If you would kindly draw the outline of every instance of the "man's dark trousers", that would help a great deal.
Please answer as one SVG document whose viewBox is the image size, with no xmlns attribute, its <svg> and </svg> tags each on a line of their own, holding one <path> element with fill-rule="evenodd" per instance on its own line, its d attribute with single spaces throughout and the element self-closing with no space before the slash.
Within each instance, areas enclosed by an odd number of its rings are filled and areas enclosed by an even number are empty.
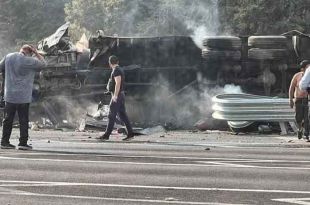
<svg viewBox="0 0 310 205">
<path fill-rule="evenodd" d="M 20 134 L 19 145 L 26 145 L 28 140 L 29 134 L 28 136 L 29 112 L 29 103 L 22 104 L 18 104 L 5 102 L 4 116 L 3 125 L 3 133 L 2 137 L 1 144 L 5 144 L 9 143 L 9 140 L 11 135 L 14 118 L 16 111 L 17 111 L 19 119 L 20 129 Z"/>
<path fill-rule="evenodd" d="M 308 111 L 309 109 L 308 102 L 308 98 L 297 98 L 295 102 L 295 113 L 296 113 L 295 117 L 297 124 L 301 125 L 303 121 L 304 132 L 304 136 L 308 137 L 309 135 L 309 115 Z"/>
<path fill-rule="evenodd" d="M 125 96 L 124 92 L 121 92 L 118 97 L 116 102 L 114 102 L 111 98 L 111 101 L 109 107 L 108 121 L 108 125 L 104 134 L 106 136 L 110 136 L 110 135 L 112 132 L 115 122 L 117 114 L 122 122 L 125 124 L 127 131 L 127 135 L 132 135 L 133 133 L 132 127 L 128 118 L 125 107 Z"/>
</svg>

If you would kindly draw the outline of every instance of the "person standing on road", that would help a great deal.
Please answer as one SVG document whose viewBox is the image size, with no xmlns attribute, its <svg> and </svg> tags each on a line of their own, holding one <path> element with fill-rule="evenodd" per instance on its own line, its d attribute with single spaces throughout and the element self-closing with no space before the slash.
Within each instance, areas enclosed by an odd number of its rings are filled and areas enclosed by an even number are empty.
<svg viewBox="0 0 310 205">
<path fill-rule="evenodd" d="M 300 63 L 300 67 L 301 71 L 295 74 L 292 79 L 291 82 L 289 90 L 289 98 L 290 106 L 292 109 L 295 105 L 295 118 L 298 128 L 298 132 L 297 136 L 300 140 L 304 134 L 306 140 L 309 141 L 309 114 L 308 109 L 309 111 L 308 100 L 308 92 L 299 88 L 300 82 L 304 74 L 307 67 L 310 63 L 310 61 L 306 60 L 305 60 Z"/>
<path fill-rule="evenodd" d="M 123 121 L 126 127 L 127 131 L 127 137 L 122 140 L 124 141 L 131 140 L 134 136 L 133 130 L 125 109 L 125 96 L 124 89 L 125 75 L 123 70 L 119 65 L 119 61 L 117 57 L 118 56 L 113 55 L 109 57 L 109 65 L 112 70 L 112 71 L 107 87 L 109 92 L 110 91 L 112 95 L 112 96 L 109 107 L 108 122 L 108 124 L 104 134 L 101 136 L 96 139 L 98 139 L 104 141 L 109 139 L 110 135 L 111 134 L 115 123 L 116 118 L 117 114 L 121 120 L 122 121 Z"/>
<path fill-rule="evenodd" d="M 309 60 L 305 60 L 301 62 L 305 62 L 308 64 L 305 67 L 304 75 L 302 77 L 299 83 L 299 86 L 300 90 L 308 91 L 309 94 L 310 90 L 310 69 L 308 69 L 310 66 Z"/>
<path fill-rule="evenodd" d="M 19 119 L 20 129 L 20 136 L 19 140 L 18 149 L 23 150 L 29 150 L 33 147 L 27 144 L 29 136 L 28 134 L 29 114 L 29 105 L 32 99 L 32 92 L 35 73 L 47 65 L 44 59 L 37 51 L 33 46 L 27 45 L 23 45 L 20 50 L 20 52 L 11 53 L 5 56 L 0 62 L 0 69 L 5 71 L 4 94 L 4 99 L 5 103 L 2 135 L 1 144 L 1 149 L 15 149 L 15 146 L 10 143 L 10 139 L 14 118 L 16 111 L 17 111 Z M 31 57 L 34 55 L 36 57 Z"/>
</svg>

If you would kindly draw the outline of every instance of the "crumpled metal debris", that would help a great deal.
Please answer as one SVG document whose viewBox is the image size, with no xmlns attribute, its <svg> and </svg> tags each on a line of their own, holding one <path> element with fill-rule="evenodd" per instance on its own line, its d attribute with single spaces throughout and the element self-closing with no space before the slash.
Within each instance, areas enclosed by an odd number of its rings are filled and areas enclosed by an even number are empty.
<svg viewBox="0 0 310 205">
<path fill-rule="evenodd" d="M 149 135 L 159 133 L 165 133 L 166 131 L 164 127 L 160 125 L 156 126 L 148 128 L 142 129 L 144 130 L 137 131 L 137 133 L 144 135 Z"/>
<path fill-rule="evenodd" d="M 42 51 L 46 52 L 46 54 L 52 54 L 56 55 L 62 52 L 73 50 L 75 48 L 70 40 L 68 33 L 68 29 L 70 25 L 70 23 L 68 22 L 66 23 L 57 29 L 55 33 L 46 38 L 45 38 L 38 43 L 38 49 Z"/>
</svg>

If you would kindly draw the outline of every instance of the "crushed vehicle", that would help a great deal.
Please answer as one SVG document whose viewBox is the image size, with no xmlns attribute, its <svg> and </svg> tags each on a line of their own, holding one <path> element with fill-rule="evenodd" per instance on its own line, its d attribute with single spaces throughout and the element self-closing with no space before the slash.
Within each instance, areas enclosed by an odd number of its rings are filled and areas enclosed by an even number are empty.
<svg viewBox="0 0 310 205">
<path fill-rule="evenodd" d="M 42 40 L 38 44 L 38 49 L 44 57 L 47 62 L 47 68 L 40 72 L 36 79 L 35 84 L 35 88 L 39 94 L 43 97 L 57 95 L 64 93 L 73 92 L 77 90 L 81 89 L 83 83 L 86 77 L 88 68 L 88 57 L 89 53 L 87 48 L 83 49 L 79 49 L 74 45 L 72 43 L 68 35 L 69 23 L 66 23 L 58 29 L 55 33 L 48 37 Z"/>
<path fill-rule="evenodd" d="M 203 38 L 203 49 L 199 48 L 189 36 L 131 37 L 105 36 L 101 30 L 87 40 L 85 34 L 77 44 L 73 44 L 69 38 L 68 31 L 70 24 L 66 23 L 59 28 L 56 32 L 38 43 L 38 48 L 48 62 L 48 67 L 36 75 L 33 95 L 34 101 L 44 106 L 53 123 L 60 121 L 59 113 L 63 114 L 69 108 L 77 104 L 65 102 L 66 106 L 55 105 L 64 98 L 68 98 L 82 104 L 86 101 L 90 101 L 95 104 L 101 101 L 105 103 L 109 102 L 110 96 L 105 95 L 107 82 L 111 71 L 108 67 L 108 57 L 113 54 L 120 58 L 120 65 L 125 69 L 125 77 L 128 113 L 134 122 L 146 123 L 167 123 L 181 121 L 187 124 L 192 122 L 187 120 L 191 114 L 198 120 L 200 112 L 195 106 L 193 99 L 205 100 L 201 94 L 207 89 L 228 84 L 233 84 L 241 86 L 242 90 L 247 93 L 270 96 L 287 96 L 290 79 L 297 71 L 298 63 L 304 59 L 310 59 L 308 48 L 310 41 L 309 35 L 294 31 L 277 36 L 211 36 Z M 187 103 L 187 106 L 180 106 Z"/>
<path fill-rule="evenodd" d="M 101 101 L 108 104 L 110 99 L 110 95 L 105 95 L 106 87 L 111 71 L 108 67 L 108 57 L 113 54 L 119 56 L 120 60 L 120 64 L 124 69 L 126 76 L 126 90 L 127 100 L 129 105 L 128 110 L 133 121 L 141 123 L 149 123 L 160 122 L 166 112 L 165 107 L 160 105 L 188 87 L 197 87 L 198 83 L 197 79 L 199 66 L 202 62 L 201 51 L 194 43 L 190 37 L 180 36 L 155 37 L 151 38 L 134 38 L 103 36 L 102 32 L 98 31 L 96 36 L 91 37 L 88 42 L 89 50 L 86 48 L 78 50 L 68 39 L 68 32 L 69 24 L 65 24 L 57 30 L 54 34 L 40 42 L 38 47 L 44 55 L 48 63 L 48 67 L 42 71 L 36 79 L 35 84 L 35 91 L 38 95 L 37 99 L 42 100 L 47 104 L 51 103 L 49 99 L 57 100 L 62 97 L 66 97 L 78 101 L 82 101 L 86 99 L 96 102 Z M 52 105 L 49 110 L 56 105 Z"/>
</svg>

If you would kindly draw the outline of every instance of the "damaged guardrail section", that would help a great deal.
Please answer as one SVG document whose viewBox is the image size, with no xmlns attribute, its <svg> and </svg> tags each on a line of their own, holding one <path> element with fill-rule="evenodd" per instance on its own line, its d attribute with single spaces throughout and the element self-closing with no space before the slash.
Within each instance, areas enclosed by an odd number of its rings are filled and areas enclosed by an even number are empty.
<svg viewBox="0 0 310 205">
<path fill-rule="evenodd" d="M 227 120 L 229 125 L 234 128 L 238 128 L 245 127 L 251 124 L 251 122 L 261 121 L 266 122 L 279 122 L 281 128 L 282 134 L 287 134 L 287 128 L 284 122 L 289 122 L 294 131 L 295 127 L 295 114 L 294 109 L 290 108 L 288 98 L 281 98 L 261 96 L 245 94 L 222 94 L 216 96 L 212 98 L 213 105 L 212 107 L 213 111 L 212 117 L 216 119 L 223 120 Z"/>
<path fill-rule="evenodd" d="M 222 120 L 233 121 L 293 121 L 295 113 L 293 109 L 289 107 L 289 100 L 285 98 L 276 98 L 261 96 L 245 94 L 224 94 L 215 96 L 212 100 L 213 104 L 212 109 L 214 110 L 213 114 L 213 118 Z"/>
</svg>

